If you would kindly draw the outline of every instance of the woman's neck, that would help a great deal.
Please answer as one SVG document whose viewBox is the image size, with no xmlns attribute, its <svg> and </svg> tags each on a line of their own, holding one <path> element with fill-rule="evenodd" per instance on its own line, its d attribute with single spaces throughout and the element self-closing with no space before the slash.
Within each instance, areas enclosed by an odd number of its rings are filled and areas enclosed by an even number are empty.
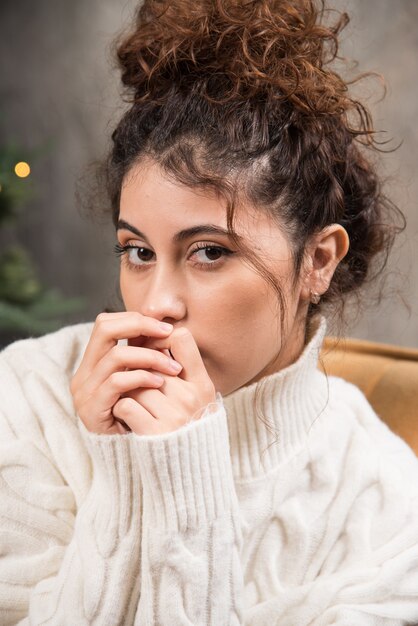
<svg viewBox="0 0 418 626">
<path fill-rule="evenodd" d="M 326 329 L 326 322 L 324 317 L 314 317 L 311 322 L 308 335 L 308 341 L 299 357 L 292 363 L 269 376 L 265 376 L 261 382 L 245 386 L 223 397 L 227 413 L 233 468 L 235 477 L 246 478 L 260 476 L 296 454 L 306 443 L 309 429 L 318 416 L 323 414 L 329 399 L 327 377 L 316 367 Z"/>
<path fill-rule="evenodd" d="M 307 326 L 306 317 L 302 319 L 295 317 L 289 330 L 285 333 L 286 339 L 282 344 L 280 350 L 275 359 L 264 368 L 253 378 L 242 386 L 246 387 L 291 365 L 299 358 L 303 351 L 311 336 L 310 328 Z"/>
</svg>

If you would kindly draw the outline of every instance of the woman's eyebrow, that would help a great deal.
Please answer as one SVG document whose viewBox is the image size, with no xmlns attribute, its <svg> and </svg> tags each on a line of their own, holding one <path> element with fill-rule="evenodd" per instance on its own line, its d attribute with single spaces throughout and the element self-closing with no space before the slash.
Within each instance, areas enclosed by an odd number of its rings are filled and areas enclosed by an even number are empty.
<svg viewBox="0 0 418 626">
<path fill-rule="evenodd" d="M 175 242 L 181 242 L 193 236 L 201 234 L 230 235 L 228 230 L 213 224 L 201 224 L 203 225 L 198 225 L 182 230 L 175 234 L 173 238 Z M 147 240 L 145 235 L 135 227 L 123 220 L 118 220 L 117 230 L 124 229 L 130 230 L 132 232 L 142 239 Z"/>
</svg>

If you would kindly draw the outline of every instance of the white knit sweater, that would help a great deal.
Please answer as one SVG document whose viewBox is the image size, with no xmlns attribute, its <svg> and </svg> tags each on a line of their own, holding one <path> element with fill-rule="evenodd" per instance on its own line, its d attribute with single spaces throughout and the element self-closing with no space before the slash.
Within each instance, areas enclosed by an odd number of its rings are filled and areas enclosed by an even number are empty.
<svg viewBox="0 0 418 626">
<path fill-rule="evenodd" d="M 326 377 L 315 367 L 326 327 L 323 319 L 297 363 L 265 379 L 258 408 L 277 434 L 273 436 L 254 410 L 255 384 L 218 399 L 216 410 L 170 434 L 154 436 L 89 434 L 74 411 L 69 382 L 80 361 L 94 324 L 71 325 L 41 338 L 16 342 L 0 353 L 0 624 L 72 626 L 98 625 L 213 626 L 398 626 L 418 623 L 418 461 L 409 447 L 380 421 L 358 389 L 338 378 Z"/>
</svg>

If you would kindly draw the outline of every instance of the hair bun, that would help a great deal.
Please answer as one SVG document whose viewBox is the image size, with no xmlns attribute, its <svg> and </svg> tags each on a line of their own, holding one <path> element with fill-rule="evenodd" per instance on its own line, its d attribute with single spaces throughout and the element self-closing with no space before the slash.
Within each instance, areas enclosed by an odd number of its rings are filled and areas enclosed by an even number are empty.
<svg viewBox="0 0 418 626">
<path fill-rule="evenodd" d="M 122 81 L 136 101 L 150 100 L 164 102 L 175 89 L 201 95 L 213 102 L 240 101 L 255 97 L 266 99 L 285 98 L 300 110 L 327 113 L 340 113 L 350 107 L 350 102 L 346 96 L 346 85 L 338 75 L 326 68 L 327 63 L 334 59 L 338 50 L 337 35 L 349 19 L 344 13 L 333 27 L 323 25 L 324 4 L 311 0 L 145 0 L 138 11 L 134 30 L 120 41 L 117 47 L 117 55 L 122 71 Z"/>
</svg>

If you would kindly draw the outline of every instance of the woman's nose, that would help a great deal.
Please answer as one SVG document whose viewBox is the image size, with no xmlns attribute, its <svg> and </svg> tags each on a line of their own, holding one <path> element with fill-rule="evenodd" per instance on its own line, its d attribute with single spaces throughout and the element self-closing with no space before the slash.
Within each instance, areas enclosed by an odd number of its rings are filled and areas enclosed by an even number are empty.
<svg viewBox="0 0 418 626">
<path fill-rule="evenodd" d="M 144 315 L 163 321 L 172 322 L 178 321 L 184 318 L 186 314 L 186 306 L 184 290 L 179 281 L 175 279 L 172 275 L 159 271 L 152 276 L 145 292 L 141 294 L 140 312 Z"/>
</svg>

